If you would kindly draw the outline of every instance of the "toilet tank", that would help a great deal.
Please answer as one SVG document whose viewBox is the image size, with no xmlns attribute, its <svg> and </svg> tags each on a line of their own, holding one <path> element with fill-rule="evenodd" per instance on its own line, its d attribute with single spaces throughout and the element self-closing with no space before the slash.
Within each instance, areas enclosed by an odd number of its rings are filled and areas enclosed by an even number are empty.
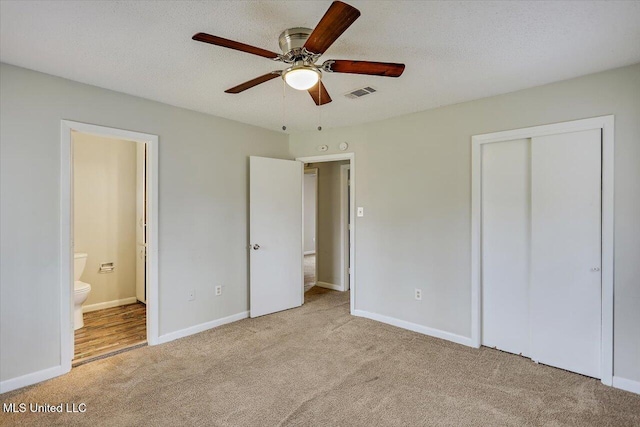
<svg viewBox="0 0 640 427">
<path fill-rule="evenodd" d="M 86 262 L 88 255 L 87 253 L 74 253 L 74 281 L 76 281 L 80 280 L 80 278 L 85 268 Z"/>
</svg>

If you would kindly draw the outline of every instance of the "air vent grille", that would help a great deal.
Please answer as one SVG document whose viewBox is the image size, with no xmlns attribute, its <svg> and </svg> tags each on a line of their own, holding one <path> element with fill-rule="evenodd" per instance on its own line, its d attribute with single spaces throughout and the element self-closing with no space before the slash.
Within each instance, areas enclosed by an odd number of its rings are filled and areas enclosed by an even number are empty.
<svg viewBox="0 0 640 427">
<path fill-rule="evenodd" d="M 352 91 L 344 95 L 348 98 L 353 99 L 359 98 L 376 92 L 377 92 L 377 90 L 369 86 L 361 88 Z"/>
</svg>

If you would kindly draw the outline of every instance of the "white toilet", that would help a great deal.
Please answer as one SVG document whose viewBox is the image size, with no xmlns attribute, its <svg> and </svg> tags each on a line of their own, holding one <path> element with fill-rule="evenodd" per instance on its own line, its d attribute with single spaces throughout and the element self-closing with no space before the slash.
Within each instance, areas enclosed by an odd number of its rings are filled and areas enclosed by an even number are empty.
<svg viewBox="0 0 640 427">
<path fill-rule="evenodd" d="M 82 305 L 86 300 L 91 290 L 90 284 L 82 282 L 79 280 L 85 268 L 86 262 L 88 255 L 87 253 L 74 253 L 74 330 L 80 329 L 84 326 L 83 317 Z"/>
</svg>

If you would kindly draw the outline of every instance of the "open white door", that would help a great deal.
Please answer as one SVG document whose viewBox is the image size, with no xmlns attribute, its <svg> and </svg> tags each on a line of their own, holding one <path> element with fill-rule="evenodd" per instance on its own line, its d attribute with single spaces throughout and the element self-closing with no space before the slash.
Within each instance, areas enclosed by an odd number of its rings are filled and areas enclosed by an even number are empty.
<svg viewBox="0 0 640 427">
<path fill-rule="evenodd" d="M 256 317 L 300 306 L 303 302 L 303 205 L 302 200 L 303 162 L 257 157 L 251 156 L 250 161 L 250 317 Z"/>
<path fill-rule="evenodd" d="M 147 250 L 146 225 L 146 144 L 138 142 L 136 145 L 137 152 L 136 185 L 136 240 L 137 244 L 136 253 L 136 298 L 141 302 L 146 303 L 146 262 Z"/>
</svg>

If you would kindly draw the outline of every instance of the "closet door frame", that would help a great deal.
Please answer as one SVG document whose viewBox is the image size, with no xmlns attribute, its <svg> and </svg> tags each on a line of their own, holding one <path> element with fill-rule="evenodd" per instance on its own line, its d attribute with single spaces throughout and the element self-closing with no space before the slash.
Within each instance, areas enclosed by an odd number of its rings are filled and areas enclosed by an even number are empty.
<svg viewBox="0 0 640 427">
<path fill-rule="evenodd" d="M 614 115 L 599 117 L 478 135 L 472 136 L 472 216 L 471 257 L 471 322 L 471 341 L 476 348 L 480 347 L 482 339 L 481 332 L 482 307 L 481 302 L 482 253 L 481 249 L 482 199 L 481 183 L 482 171 L 482 145 L 492 143 L 588 130 L 600 129 L 602 137 L 602 262 L 601 270 L 602 278 L 601 359 L 601 383 L 612 386 L 613 374 L 613 356 L 614 250 Z"/>
</svg>

